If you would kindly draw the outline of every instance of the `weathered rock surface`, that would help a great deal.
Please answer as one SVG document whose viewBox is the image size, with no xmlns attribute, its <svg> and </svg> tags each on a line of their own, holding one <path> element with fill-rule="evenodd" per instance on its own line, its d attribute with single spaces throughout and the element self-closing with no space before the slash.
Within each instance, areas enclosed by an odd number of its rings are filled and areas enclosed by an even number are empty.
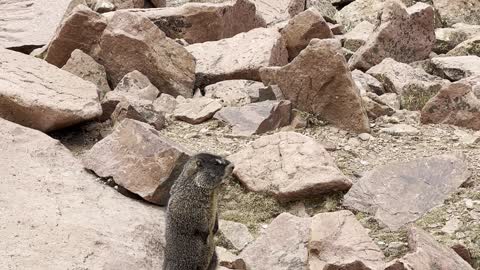
<svg viewBox="0 0 480 270">
<path fill-rule="evenodd" d="M 480 25 L 480 3 L 476 0 L 451 1 L 445 0 L 433 0 L 433 4 L 435 8 L 439 14 L 442 22 L 446 26 L 451 26 L 456 23 L 463 23 Z"/>
<path fill-rule="evenodd" d="M 384 255 L 380 249 L 369 236 L 367 229 L 363 228 L 350 211 L 342 211 L 318 214 L 312 218 L 311 231 L 311 236 L 309 244 L 309 269 L 350 269 L 361 270 L 359 269 L 372 270 L 379 269 L 384 263 Z"/>
<path fill-rule="evenodd" d="M 371 67 L 379 63 L 384 59 L 389 57 L 399 62 L 407 63 L 428 58 L 435 42 L 434 21 L 434 11 L 432 7 L 423 3 L 418 3 L 407 9 L 398 2 L 394 1 L 388 1 L 382 16 L 382 23 L 369 38 L 364 46 L 360 47 L 349 60 L 349 64 L 352 69 L 368 70 Z"/>
<path fill-rule="evenodd" d="M 374 77 L 370 75 L 359 70 L 353 70 L 352 73 L 352 77 L 356 85 L 359 90 L 359 92 L 362 96 L 369 92 L 374 93 L 378 95 L 382 95 L 386 92 L 385 91 L 383 84 L 378 80 Z"/>
<path fill-rule="evenodd" d="M 299 13 L 305 10 L 305 0 L 277 0 L 273 1 L 269 0 L 250 0 L 255 4 L 257 8 L 257 12 L 262 16 L 268 26 L 271 26 L 277 23 L 288 20 L 288 19 L 293 17 Z"/>
<path fill-rule="evenodd" d="M 219 230 L 221 233 L 222 237 L 228 241 L 230 245 L 232 245 L 235 249 L 240 251 L 255 239 L 250 233 L 248 229 L 244 224 L 225 220 L 219 220 Z"/>
<path fill-rule="evenodd" d="M 155 129 L 160 130 L 165 127 L 166 123 L 165 114 L 162 112 L 156 111 L 152 103 L 146 100 L 136 99 L 128 99 L 123 100 L 118 103 L 111 115 L 112 122 L 116 125 L 122 121 L 127 118 L 132 119 L 152 125 Z"/>
<path fill-rule="evenodd" d="M 217 99 L 225 106 L 242 106 L 250 103 L 268 100 L 274 100 L 275 96 L 272 90 L 264 86 L 263 83 L 258 82 L 249 80 L 229 80 L 216 83 L 205 87 L 205 97 Z"/>
<path fill-rule="evenodd" d="M 400 96 L 400 103 L 402 108 L 410 110 L 421 110 L 428 100 L 440 91 L 442 87 L 449 84 L 449 81 L 440 78 L 426 73 L 423 69 L 410 67 L 410 65 L 398 62 L 390 58 L 386 58 L 379 64 L 369 69 L 366 73 L 371 75 L 383 83 L 386 91 L 395 93 Z"/>
<path fill-rule="evenodd" d="M 327 23 L 319 12 L 315 8 L 312 8 L 300 13 L 293 18 L 288 23 L 281 31 L 282 36 L 285 38 L 288 52 L 289 60 L 291 60 L 297 56 L 301 51 L 307 47 L 310 41 L 314 38 L 322 39 L 327 38 L 332 38 L 334 37 Z"/>
<path fill-rule="evenodd" d="M 474 75 L 476 76 L 471 76 L 466 78 L 459 81 L 457 82 L 467 84 L 471 86 L 472 86 L 472 90 L 475 96 L 480 99 L 480 75 Z"/>
<path fill-rule="evenodd" d="M 337 12 L 337 9 L 333 6 L 331 1 L 329 0 L 306 0 L 306 2 L 305 9 L 314 8 L 319 12 L 320 12 L 323 17 L 326 20 L 330 22 L 334 22 L 335 20 L 335 16 Z"/>
<path fill-rule="evenodd" d="M 466 40 L 459 44 L 453 49 L 447 53 L 447 55 L 452 56 L 473 55 L 479 56 L 480 58 L 480 34 L 477 34 L 479 35 L 473 37 L 473 38 Z"/>
<path fill-rule="evenodd" d="M 154 269 L 161 268 L 163 257 L 163 237 L 165 216 L 163 210 L 125 197 L 97 180 L 94 176 L 86 172 L 83 167 L 63 145 L 43 133 L 0 119 L 0 143 L 2 151 L 0 158 L 0 192 L 2 224 L 0 231 L 1 243 L 0 260 L 3 268 L 10 269 Z"/>
<path fill-rule="evenodd" d="M 100 115 L 102 111 L 98 98 L 97 89 L 95 85 L 80 78 L 68 72 L 59 69 L 39 59 L 10 50 L 0 49 L 0 117 L 19 124 L 46 132 L 59 129 L 92 119 Z"/>
<path fill-rule="evenodd" d="M 260 80 L 259 69 L 262 67 L 284 65 L 288 62 L 288 54 L 285 43 L 279 32 L 275 29 L 258 28 L 245 33 L 241 33 L 231 38 L 187 46 L 187 50 L 194 56 L 197 62 L 196 70 L 197 80 L 196 85 L 209 85 L 220 81 L 236 79 Z"/>
<path fill-rule="evenodd" d="M 250 136 L 254 134 L 261 134 L 266 132 L 275 130 L 279 128 L 290 124 L 292 107 L 290 101 L 283 100 L 281 101 L 266 101 L 245 105 L 241 107 L 225 107 L 215 114 L 215 118 L 225 122 L 231 126 L 232 126 L 232 134 L 239 136 Z"/>
<path fill-rule="evenodd" d="M 448 124 L 470 128 L 476 130 L 480 130 L 480 100 L 475 96 L 471 85 L 462 83 L 454 83 L 447 87 L 442 89 L 437 95 L 430 99 L 422 110 L 421 117 L 421 122 L 425 124 L 434 123 L 439 123 Z"/>
<path fill-rule="evenodd" d="M 147 77 L 138 71 L 134 70 L 123 77 L 114 90 L 118 92 L 122 92 L 127 93 L 136 97 L 140 99 L 148 100 L 153 102 L 159 96 L 160 92 L 150 81 Z"/>
<path fill-rule="evenodd" d="M 153 104 L 155 111 L 160 112 L 168 113 L 169 114 L 173 114 L 174 111 L 179 102 L 172 96 L 167 94 L 161 94 L 153 103 Z"/>
<path fill-rule="evenodd" d="M 78 49 L 75 49 L 71 54 L 71 56 L 67 62 L 62 68 L 62 69 L 71 73 L 87 81 L 94 83 L 98 89 L 98 94 L 101 101 L 107 92 L 111 91 L 107 81 L 105 68 L 99 64 L 91 57 L 89 55 Z"/>
<path fill-rule="evenodd" d="M 419 228 L 413 226 L 409 228 L 408 236 L 408 240 L 410 252 L 402 258 L 390 263 L 388 267 L 384 270 L 415 270 L 458 269 L 473 270 L 473 268 L 450 248 L 442 245 L 435 241 L 433 237 L 426 232 Z"/>
<path fill-rule="evenodd" d="M 367 21 L 363 21 L 356 25 L 354 28 L 344 35 L 344 38 L 343 47 L 354 52 L 358 50 L 359 48 L 365 44 L 370 36 L 374 31 L 375 30 L 375 26 L 371 23 Z"/>
<path fill-rule="evenodd" d="M 174 96 L 181 95 L 190 98 L 193 94 L 193 87 L 195 75 L 195 60 L 191 54 L 182 46 L 170 39 L 149 20 L 143 16 L 131 14 L 127 11 L 117 11 L 109 19 L 108 24 L 101 38 L 99 45 L 94 54 L 96 60 L 106 68 L 107 74 L 114 86 L 128 73 L 132 71 L 137 70 L 149 78 L 149 79 L 162 93 L 166 93 Z"/>
<path fill-rule="evenodd" d="M 363 106 L 364 106 L 366 111 L 369 118 L 370 119 L 376 119 L 381 116 L 387 115 L 390 116 L 394 114 L 395 113 L 395 109 L 391 107 L 380 99 L 376 94 L 372 93 L 368 93 L 364 96 L 362 96 Z"/>
<path fill-rule="evenodd" d="M 101 15 L 93 11 L 89 8 L 83 5 L 79 5 L 73 9 L 71 14 L 67 17 L 57 29 L 54 36 L 50 42 L 44 59 L 48 62 L 58 67 L 62 67 L 68 60 L 75 49 L 79 49 L 87 53 L 90 53 L 93 47 L 99 40 L 103 32 L 107 25 L 107 20 Z"/>
<path fill-rule="evenodd" d="M 433 51 L 439 54 L 448 52 L 453 49 L 458 45 L 463 42 L 476 36 L 476 35 L 480 35 L 480 25 L 470 25 L 461 23 L 457 23 L 451 28 L 437 28 L 435 31 L 436 39 Z"/>
<path fill-rule="evenodd" d="M 313 39 L 307 48 L 302 51 L 291 63 L 283 67 L 263 68 L 261 72 L 262 79 L 265 84 L 277 85 L 284 97 L 292 102 L 294 106 L 300 110 L 317 114 L 326 120 L 339 127 L 361 133 L 364 132 L 369 132 L 369 122 L 359 94 L 346 63 L 345 59 L 341 52 L 341 47 L 339 42 L 333 39 Z"/>
<path fill-rule="evenodd" d="M 356 0 L 346 6 L 339 11 L 335 16 L 335 20 L 344 26 L 347 31 L 349 31 L 355 27 L 355 26 L 364 21 L 368 21 L 372 24 L 377 25 L 380 19 L 378 15 L 382 12 L 384 8 L 387 1 L 383 0 Z M 405 4 L 410 4 L 414 2 L 410 0 L 401 0 Z"/>
<path fill-rule="evenodd" d="M 116 7 L 118 9 L 124 9 L 139 8 L 143 8 L 144 6 L 144 0 L 110 0 Z"/>
<path fill-rule="evenodd" d="M 377 220 L 392 230 L 396 230 L 404 225 L 417 219 L 434 207 L 440 204 L 465 181 L 469 178 L 470 173 L 462 157 L 451 155 L 439 155 L 406 162 L 390 164 L 378 167 L 368 172 L 359 180 L 353 186 L 344 197 L 344 206 L 357 210 L 373 214 Z"/>
<path fill-rule="evenodd" d="M 126 119 L 115 128 L 114 132 L 93 146 L 83 157 L 83 162 L 85 167 L 93 171 L 100 177 L 112 177 L 115 183 L 140 196 L 150 202 L 161 205 L 165 205 L 169 197 L 169 190 L 174 180 L 179 174 L 184 161 L 189 157 L 188 151 L 176 144 L 161 136 L 157 131 L 147 124 L 130 119 Z"/>
<path fill-rule="evenodd" d="M 250 0 L 238 0 L 234 2 L 228 2 L 220 4 L 204 3 L 188 3 L 179 7 L 155 9 L 142 9 L 128 10 L 130 12 L 142 15 L 148 18 L 168 36 L 173 39 L 183 39 L 190 44 L 223 39 L 232 37 L 239 33 L 246 32 L 252 29 L 265 26 L 264 20 L 256 14 L 256 7 Z"/>
<path fill-rule="evenodd" d="M 184 102 L 177 105 L 173 113 L 176 119 L 184 121 L 191 124 L 199 124 L 212 118 L 216 112 L 223 108 L 222 107 L 221 103 L 213 99 L 209 98 L 202 97 L 198 98 L 188 99 Z"/>
<path fill-rule="evenodd" d="M 238 256 L 244 260 L 248 269 L 265 270 L 269 270 L 274 269 L 278 270 L 299 269 L 305 269 L 307 266 L 308 251 L 306 246 L 310 236 L 310 229 L 311 219 L 297 217 L 287 213 L 282 213 L 272 221 L 265 233 L 258 237 L 254 242 L 249 245 Z"/>
<path fill-rule="evenodd" d="M 324 148 L 312 138 L 293 132 L 282 132 L 261 137 L 237 153 L 228 157 L 235 165 L 234 173 L 248 189 L 257 192 L 266 192 L 272 194 L 280 200 L 293 200 L 314 197 L 327 192 L 348 190 L 351 185 L 350 181 L 336 166 L 333 160 Z"/>
<path fill-rule="evenodd" d="M 28 0 L 24 1 L 12 0 L 5 0 L 0 2 L 0 29 L 2 29 L 2 33 L 0 37 L 0 48 L 9 48 L 26 53 L 30 53 L 33 49 L 41 47 L 49 42 L 53 36 L 58 25 L 61 21 L 64 14 L 71 0 Z"/>
<path fill-rule="evenodd" d="M 435 75 L 448 79 L 452 81 L 457 81 L 470 76 L 480 75 L 480 57 L 476 56 L 450 56 L 448 57 L 436 57 L 432 59 L 430 64 L 431 72 Z"/>
<path fill-rule="evenodd" d="M 397 124 L 389 127 L 383 128 L 380 130 L 381 132 L 395 136 L 402 136 L 407 135 L 414 136 L 419 134 L 420 132 L 418 129 L 410 125 L 406 124 Z"/>
</svg>

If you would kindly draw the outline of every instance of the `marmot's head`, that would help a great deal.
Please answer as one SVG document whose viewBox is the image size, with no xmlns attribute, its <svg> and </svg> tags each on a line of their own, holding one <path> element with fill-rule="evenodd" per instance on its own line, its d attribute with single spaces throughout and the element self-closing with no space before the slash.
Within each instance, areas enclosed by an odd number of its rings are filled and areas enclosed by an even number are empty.
<svg viewBox="0 0 480 270">
<path fill-rule="evenodd" d="M 206 189 L 214 189 L 220 185 L 224 179 L 228 177 L 232 172 L 234 167 L 232 163 L 220 156 L 215 155 L 206 153 L 200 153 L 195 155 L 189 160 L 190 166 L 195 166 L 196 168 L 195 173 L 193 179 L 196 186 Z"/>
</svg>

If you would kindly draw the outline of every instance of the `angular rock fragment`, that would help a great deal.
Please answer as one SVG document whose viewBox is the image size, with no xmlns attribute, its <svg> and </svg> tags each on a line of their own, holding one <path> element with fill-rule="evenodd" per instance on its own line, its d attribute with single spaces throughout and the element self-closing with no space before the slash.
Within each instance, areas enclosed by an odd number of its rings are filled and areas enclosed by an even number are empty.
<svg viewBox="0 0 480 270">
<path fill-rule="evenodd" d="M 255 239 L 250 233 L 247 227 L 243 224 L 235 222 L 224 220 L 219 220 L 219 230 L 221 233 L 222 237 L 226 239 L 235 249 L 240 251 Z"/>
<path fill-rule="evenodd" d="M 480 35 L 480 25 L 470 25 L 461 23 L 457 23 L 451 28 L 437 28 L 435 31 L 436 39 L 433 51 L 438 54 L 444 54 L 455 48 L 459 44 L 469 39 L 473 38 L 477 35 Z"/>
<path fill-rule="evenodd" d="M 183 39 L 190 44 L 211 41 L 215 41 L 232 37 L 240 33 L 245 32 L 260 27 L 265 27 L 265 23 L 263 19 L 256 14 L 256 6 L 249 0 L 237 0 L 234 2 L 228 2 L 220 4 L 206 3 L 188 3 L 179 7 L 156 9 L 141 9 L 129 10 L 129 12 L 138 14 L 147 17 L 169 37 L 173 39 Z"/>
<path fill-rule="evenodd" d="M 126 198 L 85 171 L 81 164 L 61 143 L 42 133 L 13 123 L 0 118 L 0 142 L 2 154 L 0 156 L 0 199 L 2 203 L 2 226 L 0 230 L 0 260 L 3 266 L 12 266 L 18 269 L 95 269 L 99 267 L 105 269 L 137 269 L 147 265 L 152 268 L 160 269 L 163 261 L 164 224 L 165 218 L 164 210 Z"/>
<path fill-rule="evenodd" d="M 261 137 L 237 153 L 228 157 L 235 164 L 234 175 L 250 190 L 256 192 L 266 192 L 272 194 L 278 199 L 284 201 L 311 198 L 327 192 L 348 190 L 351 185 L 350 180 L 338 169 L 333 160 L 323 146 L 311 138 L 294 132 L 280 132 L 275 134 Z"/>
<path fill-rule="evenodd" d="M 374 77 L 370 75 L 359 70 L 353 70 L 352 73 L 352 77 L 357 87 L 360 91 L 360 93 L 362 96 L 369 92 L 374 93 L 378 95 L 382 95 L 386 92 L 385 91 L 383 84 L 378 80 Z"/>
<path fill-rule="evenodd" d="M 473 270 L 473 268 L 451 249 L 438 243 L 431 235 L 419 228 L 413 226 L 409 228 L 408 237 L 410 252 L 402 258 L 391 262 L 384 270 L 421 270 L 452 269 Z"/>
<path fill-rule="evenodd" d="M 191 54 L 182 46 L 170 39 L 150 21 L 146 18 L 140 15 L 136 15 L 132 14 L 127 11 L 117 11 L 109 19 L 107 27 L 101 37 L 98 48 L 96 48 L 94 55 L 95 59 L 106 68 L 107 74 L 115 87 L 127 73 L 137 70 L 146 76 L 162 93 L 166 93 L 174 96 L 181 95 L 190 98 L 193 94 L 193 88 L 195 73 L 195 60 Z"/>
<path fill-rule="evenodd" d="M 407 135 L 414 136 L 419 134 L 420 132 L 418 129 L 412 126 L 405 124 L 397 124 L 390 127 L 384 128 L 381 129 L 381 132 L 395 136 L 402 136 Z"/>
<path fill-rule="evenodd" d="M 452 56 L 472 55 L 479 56 L 480 58 L 480 34 L 477 34 L 479 35 L 473 37 L 473 38 L 466 40 L 459 44 L 453 49 L 447 53 L 447 55 Z"/>
<path fill-rule="evenodd" d="M 288 62 L 288 53 L 285 46 L 285 42 L 278 31 L 275 29 L 258 28 L 245 33 L 239 34 L 231 38 L 221 40 L 190 45 L 185 48 L 196 58 L 196 64 L 197 86 L 203 86 L 226 80 L 239 79 L 256 80 L 260 80 L 259 70 L 261 67 L 274 66 L 278 65 L 281 66 Z"/>
<path fill-rule="evenodd" d="M 471 76 L 466 78 L 459 81 L 457 82 L 459 83 L 463 83 L 472 86 L 472 90 L 475 96 L 479 99 L 480 99 L 480 75 L 474 75 L 476 76 Z"/>
<path fill-rule="evenodd" d="M 215 114 L 216 119 L 223 121 L 232 126 L 232 134 L 239 136 L 250 136 L 254 134 L 261 134 L 266 132 L 275 130 L 286 125 L 290 124 L 291 118 L 291 102 L 283 100 L 285 101 L 266 101 L 245 105 L 241 107 L 225 107 Z"/>
<path fill-rule="evenodd" d="M 258 237 L 254 242 L 249 245 L 240 253 L 239 257 L 245 261 L 247 269 L 266 270 L 273 270 L 305 269 L 307 266 L 307 261 L 308 253 L 306 245 L 310 236 L 310 229 L 311 219 L 297 217 L 287 213 L 282 213 L 272 221 L 265 233 Z"/>
<path fill-rule="evenodd" d="M 359 94 L 343 56 L 340 51 L 341 47 L 339 42 L 333 39 L 313 39 L 307 48 L 302 51 L 291 63 L 283 67 L 262 68 L 260 73 L 263 81 L 266 85 L 277 85 L 284 97 L 292 102 L 294 106 L 300 110 L 316 114 L 335 125 L 341 128 L 361 133 L 370 131 L 369 122 Z"/>
<path fill-rule="evenodd" d="M 387 92 L 392 92 L 399 95 L 400 99 L 401 108 L 412 110 L 421 110 L 428 100 L 440 91 L 442 87 L 449 84 L 449 81 L 440 78 L 429 74 L 423 70 L 418 68 L 414 68 L 407 64 L 400 63 L 390 58 L 386 58 L 379 64 L 371 68 L 367 72 L 367 74 L 371 75 L 383 83 Z"/>
<path fill-rule="evenodd" d="M 392 58 L 399 62 L 407 63 L 428 58 L 434 44 L 435 39 L 434 24 L 434 11 L 432 7 L 423 3 L 418 3 L 407 9 L 395 1 L 389 1 L 382 15 L 382 23 L 369 38 L 364 46 L 359 48 L 349 60 L 349 64 L 352 69 L 368 70 L 371 67 L 379 63 L 386 58 Z"/>
<path fill-rule="evenodd" d="M 75 49 L 79 49 L 88 54 L 90 53 L 93 47 L 99 40 L 103 32 L 107 25 L 107 20 L 101 15 L 93 11 L 89 8 L 83 5 L 79 5 L 73 9 L 71 13 L 62 23 L 57 29 L 54 36 L 50 42 L 44 59 L 48 62 L 58 67 L 62 67 L 68 60 Z"/>
<path fill-rule="evenodd" d="M 124 100 L 118 103 L 111 115 L 112 123 L 117 124 L 127 118 L 132 119 L 152 125 L 155 129 L 160 130 L 165 127 L 166 123 L 165 117 L 164 113 L 155 110 L 151 102 L 146 101 L 148 100 L 138 100 L 135 99 L 131 100 Z"/>
<path fill-rule="evenodd" d="M 384 264 L 384 255 L 380 249 L 369 236 L 367 229 L 363 228 L 350 211 L 343 210 L 337 212 L 317 214 L 312 218 L 311 231 L 311 236 L 309 244 L 309 269 L 338 269 L 373 270 L 380 269 Z"/>
<path fill-rule="evenodd" d="M 337 12 L 337 10 L 332 4 L 331 0 L 306 0 L 306 2 L 305 9 L 314 8 L 319 12 L 321 13 L 322 17 L 326 20 L 330 22 L 335 22 L 334 18 Z"/>
<path fill-rule="evenodd" d="M 440 17 L 442 22 L 444 26 L 451 26 L 457 23 L 463 23 L 476 25 L 480 25 L 480 3 L 476 0 L 451 1 L 447 0 L 432 0 L 433 4 Z"/>
<path fill-rule="evenodd" d="M 344 206 L 357 210 L 373 214 L 378 221 L 393 230 L 397 230 L 404 225 L 417 219 L 434 207 L 440 204 L 463 183 L 471 176 L 463 157 L 446 154 L 418 159 L 412 161 L 395 163 L 378 167 L 368 172 L 359 180 L 353 186 L 344 197 Z"/>
<path fill-rule="evenodd" d="M 189 99 L 184 102 L 177 105 L 173 113 L 176 119 L 184 121 L 191 124 L 199 124 L 212 118 L 216 112 L 220 110 L 222 106 L 219 102 L 213 99 L 207 98 L 197 98 Z"/>
<path fill-rule="evenodd" d="M 476 56 L 451 56 L 447 57 L 438 57 L 431 59 L 431 72 L 435 75 L 439 76 L 452 81 L 457 81 L 470 76 L 480 75 L 480 57 Z"/>
<path fill-rule="evenodd" d="M 140 99 L 148 100 L 153 102 L 158 96 L 160 92 L 150 81 L 147 77 L 138 71 L 134 70 L 124 76 L 120 82 L 119 82 L 114 90 L 118 92 L 122 92 L 127 93 L 136 97 Z"/>
<path fill-rule="evenodd" d="M 33 50 L 41 47 L 47 44 L 53 36 L 58 25 L 62 20 L 62 18 L 71 0 L 28 0 L 24 1 L 12 0 L 5 0 L 0 2 L 0 27 L 1 31 L 0 40 L 0 48 L 7 48 L 28 54 Z"/>
<path fill-rule="evenodd" d="M 61 70 L 39 59 L 10 50 L 0 49 L 0 117 L 19 124 L 46 132 L 55 130 L 74 125 L 94 118 L 102 114 L 102 110 L 98 98 L 97 87 L 92 83 L 86 81 L 66 71 Z"/>
<path fill-rule="evenodd" d="M 382 101 L 379 97 L 372 93 L 368 93 L 364 96 L 362 96 L 363 104 L 367 112 L 368 117 L 373 120 L 381 116 L 387 115 L 390 116 L 394 114 L 395 113 L 395 109 L 391 107 Z"/>
<path fill-rule="evenodd" d="M 105 68 L 101 65 L 97 63 L 94 59 L 80 50 L 76 48 L 71 54 L 71 56 L 67 62 L 62 68 L 62 69 L 71 73 L 87 81 L 94 83 L 98 88 L 98 94 L 101 101 L 106 93 L 111 90 L 108 84 Z"/>
<path fill-rule="evenodd" d="M 305 10 L 305 0 L 277 0 L 273 1 L 269 0 L 251 0 L 257 8 L 257 12 L 262 16 L 268 26 L 272 26 L 280 22 L 285 21 L 293 17 L 299 13 Z"/>
<path fill-rule="evenodd" d="M 173 114 L 174 111 L 178 103 L 178 102 L 173 96 L 166 94 L 162 94 L 153 102 L 154 110 L 158 112 L 162 112 L 166 113 Z"/>
<path fill-rule="evenodd" d="M 150 125 L 130 119 L 125 119 L 115 128 L 114 132 L 93 146 L 83 157 L 83 162 L 86 168 L 91 170 L 101 177 L 112 177 L 115 183 L 140 196 L 147 201 L 160 205 L 165 205 L 169 197 L 169 190 L 174 181 L 181 171 L 183 164 L 190 155 L 187 150 L 163 137 L 154 129 Z"/>
<path fill-rule="evenodd" d="M 270 88 L 264 86 L 263 83 L 254 81 L 246 80 L 229 80 L 216 83 L 205 87 L 205 97 L 217 99 L 225 106 L 240 106 L 255 102 L 263 101 L 268 100 L 275 100 L 275 96 Z"/>
<path fill-rule="evenodd" d="M 367 42 L 368 39 L 375 29 L 374 25 L 367 21 L 363 21 L 357 25 L 350 31 L 344 35 L 344 38 L 343 47 L 354 52 L 356 51 Z"/>
<path fill-rule="evenodd" d="M 290 61 L 298 55 L 301 51 L 307 47 L 310 41 L 314 38 L 322 39 L 327 38 L 332 38 L 334 37 L 328 25 L 320 13 L 314 7 L 300 13 L 293 18 L 288 23 L 281 31 L 282 36 L 285 38 L 289 59 Z"/>
<path fill-rule="evenodd" d="M 480 100 L 475 95 L 470 85 L 462 83 L 454 83 L 447 87 L 442 89 L 438 94 L 428 101 L 422 110 L 421 115 L 421 121 L 423 124 L 438 123 L 449 124 L 469 128 L 476 130 L 480 130 Z"/>
</svg>

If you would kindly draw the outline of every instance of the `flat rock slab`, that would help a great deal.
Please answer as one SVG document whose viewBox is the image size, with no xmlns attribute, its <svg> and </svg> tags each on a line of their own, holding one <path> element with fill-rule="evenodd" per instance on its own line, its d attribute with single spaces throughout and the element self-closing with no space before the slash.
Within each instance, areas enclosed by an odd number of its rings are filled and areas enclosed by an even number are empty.
<svg viewBox="0 0 480 270">
<path fill-rule="evenodd" d="M 309 270 L 315 270 L 338 269 L 373 270 L 380 269 L 384 264 L 384 255 L 380 249 L 368 235 L 368 230 L 363 227 L 357 220 L 354 214 L 349 211 L 344 210 L 336 212 L 317 214 L 312 218 L 311 231 L 311 236 L 309 244 Z"/>
<path fill-rule="evenodd" d="M 58 25 L 61 21 L 68 6 L 71 0 L 28 0 L 24 1 L 14 0 L 5 0 L 0 2 L 0 29 L 2 29 L 2 34 L 0 37 L 0 48 L 11 48 L 22 52 L 29 53 L 34 49 L 41 47 L 49 42 L 53 35 Z"/>
<path fill-rule="evenodd" d="M 480 75 L 480 57 L 471 55 L 473 56 L 459 56 L 437 57 L 431 59 L 431 65 L 432 73 L 439 76 L 452 81 L 457 81 L 471 76 Z"/>
<path fill-rule="evenodd" d="M 258 28 L 245 33 L 241 33 L 231 38 L 221 40 L 190 45 L 185 48 L 196 58 L 196 63 L 197 85 L 202 86 L 212 84 L 220 81 L 237 79 L 256 80 L 260 80 L 259 70 L 261 67 L 274 66 L 281 66 L 286 64 L 288 60 L 288 54 L 285 43 L 277 29 Z"/>
<path fill-rule="evenodd" d="M 471 266 L 451 248 L 440 244 L 430 235 L 422 229 L 413 226 L 409 228 L 408 235 L 408 240 L 410 252 L 402 258 L 391 263 L 384 270 L 435 270 L 439 269 L 444 270 L 456 269 L 469 270 L 473 270 L 472 266 Z"/>
<path fill-rule="evenodd" d="M 187 150 L 163 137 L 152 127 L 147 124 L 135 120 L 125 119 L 115 128 L 114 132 L 93 146 L 83 157 L 83 162 L 86 168 L 91 170 L 101 177 L 112 177 L 115 183 L 140 196 L 146 200 L 159 205 L 166 205 L 169 197 L 169 190 L 173 182 L 180 173 L 184 162 L 188 159 L 189 155 Z"/>
<path fill-rule="evenodd" d="M 190 98 L 193 94 L 193 88 L 195 76 L 195 60 L 192 55 L 179 44 L 169 38 L 149 20 L 141 15 L 129 13 L 128 11 L 116 11 L 109 17 L 107 26 L 102 35 L 98 46 L 92 56 L 101 64 L 105 67 L 110 80 L 115 87 L 127 73 L 137 70 L 146 76 L 161 92 L 176 96 L 181 95 Z"/>
<path fill-rule="evenodd" d="M 256 102 L 268 100 L 275 100 L 275 96 L 272 90 L 262 84 L 264 83 L 248 80 L 227 80 L 210 85 L 205 88 L 205 97 L 213 98 L 218 100 L 225 106 L 240 106 Z"/>
<path fill-rule="evenodd" d="M 266 270 L 279 270 L 306 269 L 308 256 L 307 245 L 310 235 L 310 229 L 311 219 L 298 217 L 292 215 L 287 213 L 282 213 L 272 221 L 264 233 L 260 236 L 252 243 L 245 248 L 238 256 L 245 261 L 247 269 Z"/>
<path fill-rule="evenodd" d="M 102 110 L 98 99 L 97 88 L 93 83 L 84 80 L 66 71 L 61 70 L 54 66 L 49 64 L 42 60 L 20 53 L 9 50 L 0 49 L 0 117 L 19 124 L 46 132 L 59 129 L 93 119 L 101 114 Z"/>
<path fill-rule="evenodd" d="M 176 119 L 184 121 L 191 124 L 199 124 L 206 121 L 210 119 L 214 116 L 216 112 L 223 108 L 222 107 L 221 103 L 214 99 L 202 97 L 200 98 L 188 99 L 184 102 L 177 104 L 173 113 Z"/>
<path fill-rule="evenodd" d="M 291 116 L 291 101 L 264 101 L 259 103 L 248 104 L 241 107 L 225 107 L 215 114 L 216 119 L 223 121 L 232 126 L 232 134 L 240 136 L 249 136 L 255 134 L 260 134 L 275 130 L 279 128 L 290 124 Z"/>
<path fill-rule="evenodd" d="M 277 85 L 284 97 L 292 102 L 293 106 L 300 110 L 316 114 L 338 127 L 360 133 L 370 131 L 369 121 L 356 85 L 353 79 L 341 50 L 340 42 L 334 39 L 313 39 L 307 47 L 290 63 L 282 67 L 276 67 L 262 68 L 260 71 L 263 82 L 267 85 Z"/>
<path fill-rule="evenodd" d="M 0 143 L 2 151 L 0 158 L 0 209 L 1 215 L 0 238 L 0 260 L 4 269 L 50 269 L 54 270 L 77 269 L 136 269 L 147 270 L 160 269 L 163 261 L 163 242 L 165 215 L 163 209 L 138 202 L 126 197 L 99 181 L 92 175 L 86 172 L 80 162 L 59 142 L 40 132 L 0 119 Z"/>
<path fill-rule="evenodd" d="M 406 162 L 384 165 L 366 173 L 361 179 L 357 181 L 344 197 L 344 206 L 357 210 L 374 214 L 376 219 L 392 230 L 396 230 L 408 223 L 416 220 L 435 206 L 442 204 L 445 199 L 471 176 L 462 157 L 451 155 L 440 155 Z"/>
<path fill-rule="evenodd" d="M 398 2 L 393 1 L 389 1 L 383 12 L 381 24 L 368 39 L 364 45 L 357 50 L 349 60 L 350 69 L 359 69 L 365 71 L 371 67 L 378 64 L 384 59 L 389 57 L 399 62 L 406 63 L 426 59 L 431 52 L 435 41 L 434 22 L 434 9 L 430 6 L 424 3 L 418 3 L 411 7 L 406 8 Z"/>
<path fill-rule="evenodd" d="M 480 130 L 480 100 L 476 97 L 471 85 L 458 82 L 444 88 L 436 95 L 430 99 L 421 111 L 421 123 L 426 124 L 434 123 L 438 124 L 442 123 L 447 124 L 470 128 L 476 130 Z"/>
<path fill-rule="evenodd" d="M 250 190 L 256 192 L 266 192 L 274 195 L 277 199 L 287 201 L 314 197 L 328 192 L 348 190 L 352 185 L 349 179 L 336 166 L 333 159 L 324 148 L 312 138 L 293 132 L 280 132 L 275 134 L 262 137 L 256 140 L 239 152 L 230 156 L 229 160 L 235 163 L 234 175 Z"/>
<path fill-rule="evenodd" d="M 128 10 L 130 12 L 139 14 L 148 18 L 168 36 L 173 39 L 183 39 L 190 44 L 223 39 L 232 37 L 239 33 L 246 32 L 252 29 L 260 27 L 266 27 L 265 22 L 261 17 L 257 15 L 255 6 L 250 0 L 238 0 L 224 3 L 190 3 L 177 7 L 150 9 L 140 9 Z"/>
</svg>

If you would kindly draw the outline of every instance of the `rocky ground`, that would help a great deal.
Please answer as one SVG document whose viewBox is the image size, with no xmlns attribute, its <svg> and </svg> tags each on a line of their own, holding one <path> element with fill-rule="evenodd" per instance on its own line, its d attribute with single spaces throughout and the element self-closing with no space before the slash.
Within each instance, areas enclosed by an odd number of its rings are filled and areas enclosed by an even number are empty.
<svg viewBox="0 0 480 270">
<path fill-rule="evenodd" d="M 163 259 L 165 209 L 169 189 L 188 157 L 197 152 L 209 152 L 225 156 L 236 164 L 233 176 L 220 188 L 220 231 L 217 237 L 218 269 L 326 269 L 415 270 L 480 269 L 480 2 L 473 0 L 460 1 L 360 0 L 252 0 L 218 1 L 69 0 L 53 1 L 5 1 L 0 3 L 0 15 L 10 18 L 0 22 L 0 145 L 0 219 L 0 260 L 7 269 L 160 269 Z"/>
</svg>

